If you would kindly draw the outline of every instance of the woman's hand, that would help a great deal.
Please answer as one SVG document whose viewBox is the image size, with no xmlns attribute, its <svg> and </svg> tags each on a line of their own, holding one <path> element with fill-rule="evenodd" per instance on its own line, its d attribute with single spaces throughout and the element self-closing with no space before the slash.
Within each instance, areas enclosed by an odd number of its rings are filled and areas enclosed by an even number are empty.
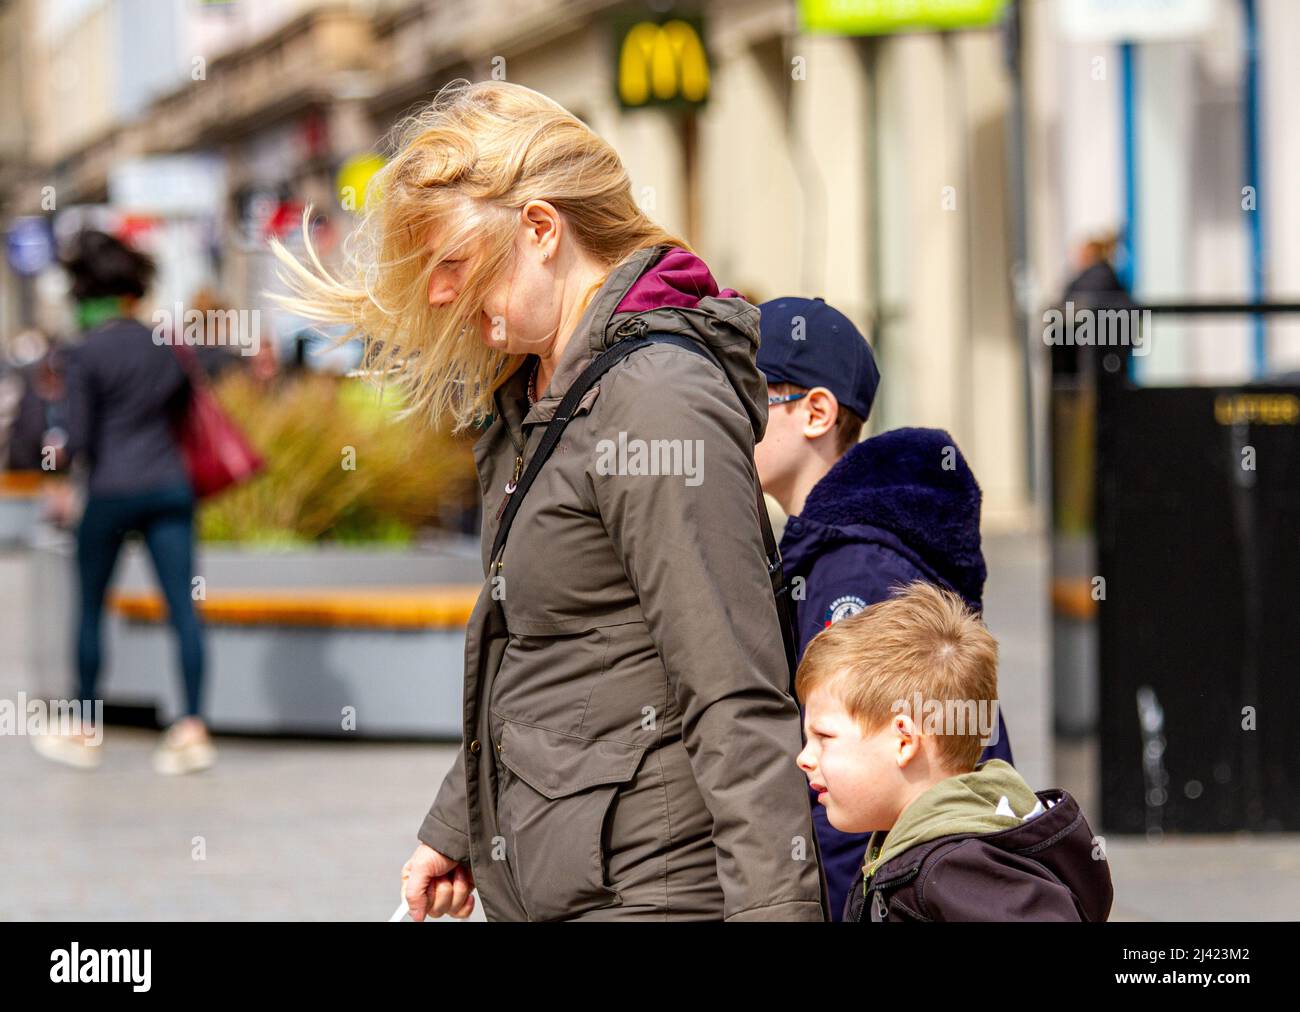
<svg viewBox="0 0 1300 1012">
<path fill-rule="evenodd" d="M 474 909 L 474 880 L 469 868 L 449 858 L 425 844 L 421 843 L 403 868 L 404 893 L 412 921 L 420 922 L 427 916 L 435 918 L 448 914 L 457 918 L 467 918 Z"/>
<path fill-rule="evenodd" d="M 43 505 L 45 518 L 57 526 L 65 528 L 74 526 L 78 518 L 80 504 L 76 488 L 72 482 L 62 481 L 52 484 L 45 492 Z"/>
</svg>

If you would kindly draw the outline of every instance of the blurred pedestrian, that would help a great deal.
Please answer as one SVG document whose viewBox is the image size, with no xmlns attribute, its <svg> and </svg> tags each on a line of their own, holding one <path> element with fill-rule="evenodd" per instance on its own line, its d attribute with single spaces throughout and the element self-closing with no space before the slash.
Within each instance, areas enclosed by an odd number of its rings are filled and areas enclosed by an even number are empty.
<svg viewBox="0 0 1300 1012">
<path fill-rule="evenodd" d="M 1135 305 L 1115 266 L 1120 246 L 1120 234 L 1108 232 L 1086 240 L 1077 249 L 1074 257 L 1076 272 L 1066 284 L 1061 298 L 1062 310 L 1069 304 L 1073 304 L 1075 310 L 1131 310 Z M 1095 373 L 1095 358 L 1101 345 L 1077 345 L 1071 341 L 1050 344 L 1051 371 L 1055 381 L 1066 377 L 1086 382 L 1090 381 Z M 1065 314 L 1073 319 L 1074 311 Z"/>
<path fill-rule="evenodd" d="M 69 354 L 66 348 L 52 341 L 37 360 L 21 369 L 22 391 L 9 434 L 7 467 L 11 470 L 43 470 L 49 472 L 62 470 L 67 461 L 67 406 L 66 373 Z"/>
<path fill-rule="evenodd" d="M 813 636 L 836 621 L 891 597 L 896 589 L 920 580 L 957 593 L 978 614 L 986 572 L 980 542 L 981 490 L 951 436 L 937 429 L 902 428 L 859 441 L 881 378 L 870 345 L 850 319 L 821 299 L 779 298 L 760 305 L 762 335 L 757 361 L 769 384 L 769 425 L 755 455 L 764 491 L 773 496 L 789 517 L 780 545 L 787 584 L 803 590 L 794 594 L 800 657 Z M 847 893 L 858 875 L 870 833 L 844 833 L 831 826 L 815 791 L 809 796 L 831 897 L 833 919 L 839 919 Z M 1000 712 L 997 739 L 985 749 L 983 759 L 1013 760 Z"/>
<path fill-rule="evenodd" d="M 216 381 L 229 371 L 240 368 L 245 364 L 243 350 L 257 336 L 241 332 L 241 314 L 227 303 L 212 289 L 202 286 L 192 294 L 187 310 L 202 315 L 203 341 L 193 348 L 197 366 L 209 381 Z"/>
<path fill-rule="evenodd" d="M 124 539 L 133 532 L 144 536 L 178 642 L 185 712 L 165 733 L 154 755 L 155 770 L 169 775 L 207 769 L 215 760 L 215 751 L 200 712 L 204 657 L 200 626 L 192 601 L 194 494 L 173 429 L 188 400 L 188 379 L 172 348 L 154 341 L 153 333 L 133 315 L 153 276 L 153 260 L 106 233 L 86 231 L 77 236 L 65 262 L 84 338 L 71 366 L 69 407 L 69 455 L 86 475 L 87 497 L 77 536 L 79 611 L 76 652 L 83 727 L 80 734 L 50 734 L 34 739 L 43 755 L 74 766 L 93 767 L 101 761 L 102 728 L 84 726 L 93 713 L 102 660 L 102 616 L 111 576 Z"/>
</svg>

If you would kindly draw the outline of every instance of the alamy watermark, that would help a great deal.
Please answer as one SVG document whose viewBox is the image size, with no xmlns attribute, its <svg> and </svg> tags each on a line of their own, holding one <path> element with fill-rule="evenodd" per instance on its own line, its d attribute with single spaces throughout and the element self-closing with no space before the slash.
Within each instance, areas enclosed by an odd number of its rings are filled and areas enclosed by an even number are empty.
<svg viewBox="0 0 1300 1012">
<path fill-rule="evenodd" d="M 195 308 L 185 309 L 182 303 L 177 302 L 172 309 L 164 308 L 156 309 L 152 316 L 153 326 L 152 334 L 155 345 L 174 345 L 214 347 L 236 347 L 242 356 L 256 356 L 260 349 L 261 319 L 259 310 L 214 309 L 200 310 Z"/>
<path fill-rule="evenodd" d="M 99 745 L 102 741 L 103 699 L 94 700 L 88 713 L 82 700 L 27 698 L 26 693 L 20 691 L 15 699 L 0 699 L 0 735 L 83 734 L 91 744 Z"/>
<path fill-rule="evenodd" d="M 1133 356 L 1145 356 L 1150 352 L 1151 310 L 1076 308 L 1072 301 L 1066 301 L 1064 311 L 1054 308 L 1043 312 L 1043 341 L 1050 346 L 1131 347 Z"/>
<path fill-rule="evenodd" d="M 83 949 L 78 942 L 72 941 L 68 947 L 51 950 L 49 979 L 55 983 L 117 983 L 130 984 L 134 992 L 148 992 L 151 987 L 151 949 L 105 949 L 89 947 Z"/>
<path fill-rule="evenodd" d="M 629 438 L 626 432 L 620 431 L 616 439 L 603 439 L 597 442 L 595 468 L 599 475 L 626 475 L 683 476 L 687 486 L 699 486 L 702 482 L 704 447 L 702 439 L 651 439 Z"/>
<path fill-rule="evenodd" d="M 919 727 L 922 735 L 980 735 L 982 746 L 995 746 L 1000 738 L 1000 725 L 997 700 L 978 699 L 926 699 L 918 692 L 914 692 L 911 699 L 901 698 L 891 703 L 891 712 L 907 714 Z"/>
</svg>

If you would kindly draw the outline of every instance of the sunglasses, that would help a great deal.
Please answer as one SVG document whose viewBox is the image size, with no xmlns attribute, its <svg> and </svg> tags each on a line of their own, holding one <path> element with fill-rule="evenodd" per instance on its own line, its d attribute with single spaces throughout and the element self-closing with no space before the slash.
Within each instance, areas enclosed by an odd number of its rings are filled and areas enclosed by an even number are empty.
<svg viewBox="0 0 1300 1012">
<path fill-rule="evenodd" d="M 769 407 L 798 400 L 806 396 L 808 392 L 804 391 L 791 394 L 769 396 L 767 400 Z"/>
</svg>

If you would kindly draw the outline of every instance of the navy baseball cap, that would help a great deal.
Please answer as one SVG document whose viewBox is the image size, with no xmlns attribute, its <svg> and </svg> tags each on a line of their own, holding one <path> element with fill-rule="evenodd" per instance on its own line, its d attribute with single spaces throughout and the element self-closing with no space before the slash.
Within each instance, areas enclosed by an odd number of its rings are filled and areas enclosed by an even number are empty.
<svg viewBox="0 0 1300 1012">
<path fill-rule="evenodd" d="M 760 304 L 760 343 L 757 355 L 757 366 L 765 375 L 769 384 L 787 383 L 803 388 L 824 387 L 833 393 L 840 404 L 865 420 L 869 415 L 880 380 L 880 375 L 870 346 L 856 326 L 843 314 L 820 298 L 810 299 L 783 297 Z"/>
</svg>

